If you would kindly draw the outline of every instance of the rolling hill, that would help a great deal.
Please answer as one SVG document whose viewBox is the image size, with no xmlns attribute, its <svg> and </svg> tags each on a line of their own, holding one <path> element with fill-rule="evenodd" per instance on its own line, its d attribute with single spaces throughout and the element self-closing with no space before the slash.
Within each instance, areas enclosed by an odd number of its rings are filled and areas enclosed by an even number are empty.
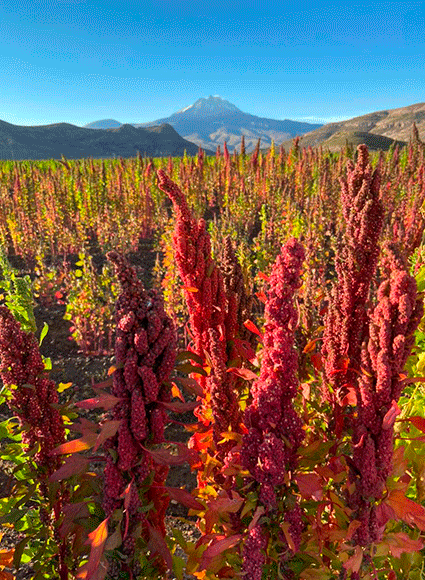
<svg viewBox="0 0 425 580">
<path fill-rule="evenodd" d="M 393 143 L 397 143 L 401 146 L 406 144 L 411 136 L 414 122 L 420 134 L 425 137 L 425 103 L 420 103 L 397 109 L 379 111 L 340 122 L 327 124 L 301 136 L 300 141 L 300 147 L 316 146 L 321 145 L 331 150 L 339 150 L 346 142 L 354 144 L 365 143 L 371 150 L 388 149 Z M 283 143 L 285 148 L 289 148 L 291 144 L 290 140 Z"/>
<path fill-rule="evenodd" d="M 0 159 L 22 160 L 27 159 L 58 159 L 62 156 L 71 159 L 76 159 L 88 157 L 99 158 L 124 157 L 135 157 L 139 153 L 143 156 L 155 157 L 164 156 L 183 156 L 185 149 L 188 155 L 195 155 L 198 150 L 198 146 L 182 138 L 171 126 L 166 124 L 145 128 L 137 128 L 127 123 L 116 128 L 95 130 L 64 123 L 41 126 L 19 126 L 0 121 Z"/>
</svg>

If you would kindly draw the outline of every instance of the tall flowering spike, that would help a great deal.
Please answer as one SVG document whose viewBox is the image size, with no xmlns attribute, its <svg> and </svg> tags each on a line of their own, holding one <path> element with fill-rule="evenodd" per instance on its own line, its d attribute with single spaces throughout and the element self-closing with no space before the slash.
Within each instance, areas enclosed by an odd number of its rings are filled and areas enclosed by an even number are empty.
<svg viewBox="0 0 425 580">
<path fill-rule="evenodd" d="M 184 291 L 190 319 L 190 323 L 196 352 L 202 356 L 206 354 L 211 360 L 211 376 L 203 382 L 203 386 L 211 395 L 211 407 L 213 418 L 213 430 L 216 443 L 222 439 L 222 433 L 230 427 L 234 430 L 239 430 L 241 415 L 235 388 L 236 377 L 230 373 L 226 373 L 226 364 L 228 360 L 227 344 L 235 338 L 236 328 L 236 320 L 235 315 L 238 311 L 239 305 L 233 303 L 234 293 L 227 295 L 223 275 L 211 256 L 211 242 L 203 220 L 196 221 L 190 213 L 185 197 L 178 187 L 163 171 L 158 170 L 159 186 L 172 200 L 176 214 L 176 222 L 173 240 L 179 273 L 184 285 Z M 197 416 L 205 418 L 208 414 L 208 403 L 205 398 Z M 228 446 L 222 446 L 218 453 L 225 453 Z M 227 405 L 224 413 L 222 404 Z"/>
<path fill-rule="evenodd" d="M 338 279 L 333 289 L 325 322 L 322 353 L 324 357 L 326 377 L 334 392 L 333 396 L 328 389 L 322 394 L 336 405 L 340 404 L 347 391 L 347 387 L 355 384 L 360 365 L 362 343 L 367 338 L 368 328 L 367 310 L 371 285 L 374 278 L 379 251 L 378 241 L 383 223 L 383 211 L 380 199 L 380 173 L 378 168 L 374 172 L 368 160 L 368 152 L 365 145 L 359 145 L 357 163 L 348 162 L 347 177 L 341 180 L 341 199 L 345 228 L 336 256 L 336 270 Z"/>
<path fill-rule="evenodd" d="M 269 281 L 270 285 L 265 308 L 264 351 L 260 375 L 252 387 L 253 400 L 245 412 L 245 422 L 248 432 L 243 439 L 241 454 L 242 464 L 259 484 L 259 499 L 271 516 L 276 505 L 277 493 L 284 490 L 288 472 L 294 470 L 297 464 L 297 450 L 303 439 L 302 422 L 293 407 L 293 400 L 298 390 L 298 356 L 294 347 L 295 331 L 298 321 L 298 315 L 294 300 L 294 296 L 301 284 L 300 276 L 304 255 L 304 249 L 296 239 L 291 239 L 282 248 L 273 266 Z M 291 515 L 291 523 L 295 545 L 299 545 L 302 527 L 301 510 L 295 510 Z M 245 568 L 250 569 L 252 558 L 248 553 L 245 558 Z"/>
<path fill-rule="evenodd" d="M 12 396 L 8 403 L 9 407 L 16 413 L 23 429 L 22 439 L 24 444 L 30 449 L 39 443 L 39 451 L 33 456 L 37 465 L 47 478 L 60 466 L 60 457 L 51 455 L 52 450 L 65 441 L 65 435 L 63 421 L 59 411 L 52 406 L 58 403 L 58 395 L 55 383 L 48 378 L 35 336 L 31 333 L 25 333 L 6 306 L 0 306 L 0 377 L 5 385 L 17 385 L 12 391 Z"/>
<path fill-rule="evenodd" d="M 219 267 L 223 277 L 224 290 L 228 299 L 228 313 L 226 319 L 226 335 L 231 336 L 238 335 L 243 338 L 256 341 L 254 334 L 246 329 L 244 323 L 250 316 L 253 298 L 246 290 L 241 267 L 236 257 L 230 236 L 226 236 L 222 248 L 219 258 Z"/>
<path fill-rule="evenodd" d="M 423 301 L 418 295 L 415 279 L 410 275 L 406 264 L 395 244 L 387 244 L 384 264 L 386 275 L 378 290 L 377 303 L 371 314 L 370 325 L 370 337 L 362 352 L 362 366 L 368 372 L 361 375 L 357 396 L 358 417 L 353 424 L 353 461 L 350 478 L 355 484 L 355 491 L 349 498 L 349 505 L 354 511 L 354 517 L 363 523 L 356 532 L 355 540 L 362 545 L 367 545 L 380 540 L 382 531 L 377 525 L 376 504 L 382 497 L 386 480 L 390 473 L 393 450 L 393 422 L 388 423 L 388 413 L 395 402 L 396 404 L 402 392 L 401 374 L 414 343 L 414 334 L 423 315 Z"/>
<path fill-rule="evenodd" d="M 230 157 L 229 152 L 227 147 L 227 143 L 225 140 L 223 147 L 223 154 L 226 165 L 229 165 L 230 161 Z"/>
<path fill-rule="evenodd" d="M 163 383 L 168 379 L 175 362 L 177 340 L 173 322 L 166 315 L 162 298 L 155 290 L 145 290 L 134 269 L 125 258 L 113 250 L 107 255 L 114 267 L 122 289 L 116 303 L 116 333 L 115 356 L 118 367 L 113 376 L 113 394 L 121 399 L 112 412 L 112 420 L 122 420 L 117 434 L 105 443 L 106 448 L 114 452 L 107 455 L 103 503 L 105 511 L 108 516 L 116 509 L 123 506 L 123 491 L 131 483 L 132 494 L 128 510 L 130 518 L 129 537 L 132 538 L 141 523 L 141 533 L 145 540 L 149 540 L 149 525 L 153 525 L 165 536 L 164 516 L 168 501 L 167 497 L 157 493 L 145 498 L 146 505 L 153 500 L 154 509 L 148 512 L 141 513 L 143 481 L 153 471 L 155 487 L 164 485 L 168 470 L 154 463 L 144 447 L 164 441 L 164 426 L 168 418 L 161 404 L 170 400 L 169 389 Z M 134 542 L 129 540 L 124 543 L 124 550 L 131 559 L 134 555 Z"/>
</svg>

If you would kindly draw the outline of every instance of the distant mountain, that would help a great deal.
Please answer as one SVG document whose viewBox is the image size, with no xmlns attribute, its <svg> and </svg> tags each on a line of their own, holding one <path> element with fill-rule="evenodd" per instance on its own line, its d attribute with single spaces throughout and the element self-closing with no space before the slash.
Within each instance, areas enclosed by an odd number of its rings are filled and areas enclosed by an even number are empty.
<svg viewBox="0 0 425 580">
<path fill-rule="evenodd" d="M 104 129 L 117 128 L 123 125 L 119 122 L 113 119 L 104 119 L 106 120 L 101 120 L 90 123 L 84 126 L 83 128 L 100 129 Z"/>
<path fill-rule="evenodd" d="M 367 144 L 371 150 L 386 150 L 394 143 L 405 146 L 412 134 L 413 123 L 416 124 L 419 134 L 425 139 L 425 103 L 420 103 L 401 108 L 375 112 L 341 122 L 327 124 L 315 130 L 302 135 L 300 139 L 300 146 L 304 147 L 321 145 L 330 150 L 339 150 L 346 142 L 355 144 L 359 142 Z M 290 147 L 291 141 L 283 142 L 284 148 Z"/>
<path fill-rule="evenodd" d="M 126 123 L 117 128 L 96 130 L 78 127 L 67 123 L 62 123 L 43 126 L 17 126 L 0 120 L 0 159 L 10 159 L 17 160 L 30 159 L 34 160 L 66 157 L 72 159 L 91 157 L 95 158 L 128 157 L 135 157 L 139 152 L 141 156 L 157 157 L 164 156 L 183 156 L 185 149 L 188 155 L 196 155 L 198 146 L 185 140 L 169 124 L 163 124 L 146 128 L 137 128 Z M 215 151 L 206 151 L 208 155 Z"/>
<path fill-rule="evenodd" d="M 243 112 L 234 105 L 218 96 L 210 96 L 206 98 L 201 98 L 191 105 L 186 107 L 166 118 L 159 119 L 149 123 L 137 124 L 133 126 L 145 128 L 163 123 L 167 123 L 173 126 L 178 133 L 188 140 L 206 149 L 215 150 L 218 145 L 223 146 L 225 141 L 230 151 L 240 147 L 242 135 L 244 135 L 247 152 L 252 151 L 261 137 L 261 147 L 270 146 L 272 139 L 277 144 L 317 128 L 322 125 L 286 120 L 276 120 L 259 117 Z"/>
</svg>

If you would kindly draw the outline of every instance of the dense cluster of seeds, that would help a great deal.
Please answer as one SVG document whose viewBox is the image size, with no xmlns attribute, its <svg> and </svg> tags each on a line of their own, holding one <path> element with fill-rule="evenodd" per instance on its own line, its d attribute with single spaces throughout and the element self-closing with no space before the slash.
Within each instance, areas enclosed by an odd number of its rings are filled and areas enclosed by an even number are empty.
<svg viewBox="0 0 425 580">
<path fill-rule="evenodd" d="M 123 491 L 129 486 L 130 499 L 127 511 L 131 522 L 123 535 L 125 553 L 134 557 L 135 539 L 139 534 L 148 543 L 152 526 L 165 535 L 164 518 L 169 499 L 165 491 L 161 493 L 158 489 L 164 486 L 169 468 L 155 464 L 145 446 L 164 442 L 164 429 L 167 419 L 167 413 L 161 403 L 170 401 L 169 387 L 164 384 L 174 366 L 176 354 L 176 333 L 172 322 L 165 313 L 162 297 L 154 290 L 145 291 L 133 267 L 118 252 L 108 252 L 108 258 L 114 265 L 121 289 L 116 305 L 116 317 L 117 325 L 115 347 L 116 369 L 113 376 L 113 394 L 122 400 L 113 408 L 112 419 L 121 421 L 116 435 L 104 444 L 108 451 L 104 477 L 104 509 L 107 516 L 124 505 Z M 141 510 L 144 503 L 153 502 L 154 508 L 148 512 Z M 146 480 L 151 473 L 155 474 L 152 482 L 147 485 Z M 141 522 L 143 531 L 137 531 Z"/>
</svg>

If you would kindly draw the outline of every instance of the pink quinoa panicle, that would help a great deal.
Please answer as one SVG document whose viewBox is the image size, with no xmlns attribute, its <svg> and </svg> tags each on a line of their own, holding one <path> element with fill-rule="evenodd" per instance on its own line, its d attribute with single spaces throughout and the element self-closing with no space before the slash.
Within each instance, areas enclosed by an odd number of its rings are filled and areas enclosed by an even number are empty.
<svg viewBox="0 0 425 580">
<path fill-rule="evenodd" d="M 228 347 L 239 333 L 238 324 L 241 313 L 238 298 L 244 295 L 239 280 L 230 280 L 227 276 L 229 268 L 237 275 L 234 266 L 229 263 L 224 266 L 226 273 L 221 272 L 211 255 L 211 243 L 204 219 L 197 221 L 191 214 L 184 195 L 179 188 L 162 170 L 158 170 L 159 188 L 169 196 L 173 203 L 176 215 L 176 221 L 173 239 L 176 261 L 183 284 L 184 294 L 188 309 L 195 352 L 202 357 L 208 356 L 211 361 L 211 376 L 200 380 L 201 386 L 211 394 L 212 427 L 218 455 L 224 457 L 234 443 L 230 441 L 222 445 L 218 445 L 223 433 L 230 427 L 233 431 L 239 431 L 241 419 L 237 393 L 237 378 L 231 373 L 226 373 L 227 363 L 230 358 Z M 209 414 L 209 409 L 205 408 L 202 400 L 196 415 L 204 422 Z"/>
<path fill-rule="evenodd" d="M 298 314 L 294 301 L 294 297 L 301 284 L 301 270 L 304 258 L 304 249 L 296 239 L 291 239 L 283 247 L 274 264 L 269 280 L 269 287 L 265 309 L 264 348 L 260 376 L 254 383 L 252 390 L 253 400 L 245 412 L 245 422 L 248 432 L 244 437 L 240 456 L 242 464 L 250 473 L 251 477 L 259 484 L 259 502 L 263 504 L 269 517 L 273 517 L 273 513 L 277 506 L 277 492 L 285 489 L 288 471 L 293 471 L 297 464 L 297 450 L 303 439 L 302 422 L 293 407 L 293 401 L 298 389 L 298 356 L 294 346 L 295 332 L 298 321 Z M 295 541 L 299 544 L 301 531 L 303 526 L 301 509 L 291 510 L 290 519 L 291 530 L 296 534 Z M 262 562 L 258 550 L 254 558 L 244 549 L 244 570 L 252 569 L 254 574 L 257 566 L 252 560 Z M 248 538 L 246 545 L 252 540 Z M 261 534 L 257 528 L 256 534 Z"/>
<path fill-rule="evenodd" d="M 27 450 L 39 447 L 33 457 L 36 467 L 41 493 L 46 501 L 46 505 L 40 507 L 40 517 L 55 524 L 54 533 L 56 542 L 58 537 L 58 523 L 63 514 L 62 509 L 69 493 L 65 486 L 61 483 L 53 501 L 50 499 L 48 478 L 60 467 L 62 461 L 61 456 L 51 454 L 55 448 L 65 442 L 65 431 L 62 417 L 55 405 L 59 404 L 56 384 L 48 377 L 35 334 L 25 332 L 7 307 L 0 305 L 0 377 L 5 386 L 12 386 L 11 398 L 7 400 L 8 407 L 17 415 L 22 431 L 22 441 Z M 61 579 L 68 579 L 67 558 L 69 554 L 68 537 L 58 541 L 58 568 Z"/>
<path fill-rule="evenodd" d="M 266 560 L 265 553 L 267 546 L 267 537 L 261 525 L 257 523 L 249 532 L 243 548 L 243 566 L 242 571 L 246 580 L 261 580 L 264 565 Z"/>
<path fill-rule="evenodd" d="M 341 198 L 343 215 L 345 222 L 345 230 L 336 253 L 336 263 L 337 281 L 331 294 L 328 312 L 325 318 L 322 352 L 327 383 L 332 387 L 334 395 L 327 387 L 323 391 L 323 397 L 334 404 L 336 416 L 340 416 L 338 408 L 347 392 L 346 385 L 355 386 L 357 373 L 360 369 L 361 352 L 363 341 L 367 339 L 368 327 L 368 317 L 367 312 L 371 287 L 375 274 L 379 251 L 378 242 L 383 223 L 383 209 L 380 197 L 380 171 L 379 167 L 373 171 L 368 159 L 368 152 L 365 145 L 359 145 L 356 165 L 349 161 L 347 167 L 347 177 L 341 180 Z M 340 421 L 336 429 L 341 428 Z"/>
<path fill-rule="evenodd" d="M 12 391 L 12 396 L 8 403 L 9 407 L 15 412 L 23 429 L 22 439 L 25 446 L 29 449 L 38 444 L 40 449 L 34 456 L 34 461 L 47 478 L 59 467 L 61 461 L 58 456 L 51 455 L 52 450 L 65 441 L 65 432 L 62 418 L 59 411 L 52 406 L 58 403 L 58 396 L 56 384 L 49 378 L 44 365 L 35 336 L 31 333 L 24 332 L 7 307 L 0 305 L 0 377 L 5 385 L 17 385 Z"/>
<path fill-rule="evenodd" d="M 378 289 L 377 302 L 370 314 L 370 337 L 362 352 L 362 365 L 365 371 L 361 377 L 357 404 L 358 418 L 353 424 L 353 462 L 349 477 L 355 484 L 355 491 L 349 498 L 349 504 L 362 524 L 354 537 L 360 545 L 368 545 L 381 539 L 383 530 L 376 521 L 376 502 L 382 499 L 386 480 L 390 474 L 392 462 L 394 433 L 392 425 L 383 425 L 384 419 L 394 402 L 397 403 L 402 391 L 401 374 L 414 344 L 414 333 L 418 326 L 423 315 L 423 300 L 418 296 L 416 282 L 410 274 L 401 253 L 395 244 L 386 244 L 383 263 L 385 276 Z"/>
<path fill-rule="evenodd" d="M 131 520 L 129 535 L 137 533 L 138 525 L 142 524 L 142 534 L 147 541 L 149 535 L 148 519 L 164 536 L 165 532 L 163 517 L 169 500 L 167 495 L 155 494 L 145 500 L 154 503 L 153 511 L 145 513 L 138 510 L 141 506 L 138 490 L 142 491 L 145 478 L 153 471 L 155 486 L 164 486 L 168 470 L 154 462 L 144 448 L 164 440 L 164 430 L 168 417 L 161 403 L 170 401 L 169 388 L 165 384 L 174 366 L 177 340 L 174 325 L 165 312 L 162 297 L 154 290 L 145 290 L 134 269 L 125 258 L 112 250 L 107 256 L 114 266 L 122 290 L 116 302 L 116 315 L 117 327 L 115 353 L 118 366 L 113 375 L 113 394 L 121 399 L 111 413 L 111 419 L 122 421 L 116 435 L 105 442 L 106 449 L 113 451 L 113 455 L 108 455 L 106 467 L 103 504 L 106 514 L 110 515 L 116 508 L 123 505 L 122 491 L 132 482 L 130 489 L 132 493 L 128 509 Z M 131 547 L 135 542 L 125 541 L 125 550 L 128 556 L 134 556 Z"/>
</svg>

